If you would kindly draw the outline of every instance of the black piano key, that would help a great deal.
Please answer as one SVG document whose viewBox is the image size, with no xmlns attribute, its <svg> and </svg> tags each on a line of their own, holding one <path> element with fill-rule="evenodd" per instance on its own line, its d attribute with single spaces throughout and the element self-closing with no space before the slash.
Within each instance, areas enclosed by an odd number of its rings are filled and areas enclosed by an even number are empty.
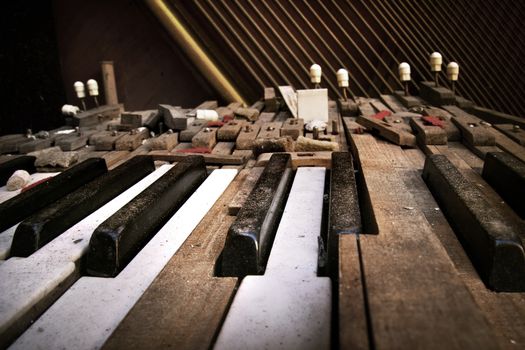
<svg viewBox="0 0 525 350">
<path fill-rule="evenodd" d="M 525 164 L 510 154 L 503 152 L 488 152 L 485 158 L 482 174 L 483 177 L 522 219 L 525 219 Z"/>
<path fill-rule="evenodd" d="M 523 228 L 518 224 L 508 223 L 477 187 L 475 184 L 466 179 L 452 163 L 443 155 L 433 155 L 426 158 L 422 176 L 454 229 L 482 279 L 488 287 L 496 291 L 507 292 L 525 292 L 525 257 L 523 245 L 519 237 Z"/>
<path fill-rule="evenodd" d="M 339 239 L 338 235 L 343 234 L 360 234 L 362 230 L 361 217 L 352 155 L 348 152 L 334 152 L 332 155 L 332 165 L 330 183 L 329 226 L 327 244 L 327 255 L 328 259 L 327 264 L 329 275 L 336 280 L 338 276 L 338 259 Z"/>
<path fill-rule="evenodd" d="M 108 173 L 100 176 L 32 215 L 20 224 L 15 231 L 11 248 L 11 256 L 26 257 L 45 245 L 72 226 L 114 198 L 147 175 L 155 170 L 153 158 L 149 156 L 136 156 Z"/>
<path fill-rule="evenodd" d="M 20 156 L 0 164 L 0 186 L 6 185 L 7 181 L 16 170 L 26 170 L 29 174 L 36 172 L 36 167 L 35 169 L 34 163 L 37 157 L 31 156 Z"/>
<path fill-rule="evenodd" d="M 178 163 L 164 175 L 99 226 L 92 235 L 87 256 L 86 269 L 87 273 L 94 276 L 107 277 L 113 277 L 117 275 L 145 244 L 149 241 L 153 234 L 165 224 L 169 219 L 184 203 L 206 178 L 206 168 L 203 156 L 187 156 L 184 160 Z"/>
<path fill-rule="evenodd" d="M 292 181 L 291 159 L 289 154 L 274 154 L 270 159 L 254 188 L 239 212 L 236 219 L 229 229 L 221 260 L 221 275 L 243 277 L 247 275 L 260 274 L 264 272 L 266 263 L 286 200 Z"/>
<path fill-rule="evenodd" d="M 0 232 L 5 230 L 18 223 L 22 220 L 74 190 L 99 176 L 107 172 L 105 160 L 101 158 L 91 158 L 77 165 L 14 197 L 7 201 L 0 204 Z"/>
</svg>

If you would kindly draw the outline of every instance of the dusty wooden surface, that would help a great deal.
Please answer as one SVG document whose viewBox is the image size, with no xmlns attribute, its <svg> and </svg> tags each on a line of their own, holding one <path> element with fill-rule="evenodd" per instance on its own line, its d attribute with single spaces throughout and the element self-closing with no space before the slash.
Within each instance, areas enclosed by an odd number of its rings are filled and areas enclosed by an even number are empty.
<svg viewBox="0 0 525 350">
<path fill-rule="evenodd" d="M 352 141 L 355 145 L 373 205 L 379 231 L 378 236 L 360 235 L 361 256 L 366 284 L 366 292 L 375 348 L 475 348 L 496 346 L 490 327 L 460 278 L 449 257 L 410 191 L 404 183 L 400 171 L 412 168 L 412 164 L 404 154 L 401 148 L 373 138 L 369 135 L 352 135 Z"/>
<path fill-rule="evenodd" d="M 246 174 L 238 175 L 225 192 L 158 276 L 108 340 L 103 349 L 122 349 L 126 348 L 143 349 L 173 348 L 178 349 L 210 349 L 215 335 L 232 298 L 237 282 L 237 278 L 214 277 L 215 263 L 222 249 L 228 228 L 235 218 L 228 215 L 228 204 L 238 190 Z"/>
</svg>

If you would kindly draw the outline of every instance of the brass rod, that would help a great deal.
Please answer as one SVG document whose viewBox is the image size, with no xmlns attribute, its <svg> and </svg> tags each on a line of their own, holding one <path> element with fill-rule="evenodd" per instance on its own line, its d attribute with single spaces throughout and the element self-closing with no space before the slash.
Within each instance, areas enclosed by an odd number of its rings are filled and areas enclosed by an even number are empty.
<svg viewBox="0 0 525 350">
<path fill-rule="evenodd" d="M 188 55 L 202 73 L 210 82 L 215 89 L 228 101 L 246 103 L 242 96 L 228 79 L 208 56 L 179 19 L 166 3 L 164 0 L 146 0 L 146 3 L 155 15 L 164 26 L 168 32 L 173 38 Z"/>
</svg>

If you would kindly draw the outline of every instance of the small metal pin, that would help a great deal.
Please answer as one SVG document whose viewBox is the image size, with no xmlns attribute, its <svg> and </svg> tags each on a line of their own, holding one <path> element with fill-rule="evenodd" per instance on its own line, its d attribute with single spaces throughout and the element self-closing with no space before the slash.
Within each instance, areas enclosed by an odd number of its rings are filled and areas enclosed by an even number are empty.
<svg viewBox="0 0 525 350">
<path fill-rule="evenodd" d="M 314 127 L 313 130 L 313 139 L 317 140 L 319 137 L 319 131 L 318 127 Z"/>
</svg>

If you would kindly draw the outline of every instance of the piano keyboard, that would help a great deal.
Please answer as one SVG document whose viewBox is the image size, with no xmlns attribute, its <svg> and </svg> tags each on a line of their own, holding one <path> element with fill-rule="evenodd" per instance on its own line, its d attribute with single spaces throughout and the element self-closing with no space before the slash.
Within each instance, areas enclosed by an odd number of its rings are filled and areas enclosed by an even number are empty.
<svg viewBox="0 0 525 350">
<path fill-rule="evenodd" d="M 331 283 L 329 277 L 317 277 L 318 253 L 318 238 L 321 234 L 325 172 L 325 168 L 298 168 L 276 235 L 265 272 L 263 276 L 247 276 L 242 280 L 218 337 L 214 349 L 330 349 L 331 293 Z"/>
</svg>

